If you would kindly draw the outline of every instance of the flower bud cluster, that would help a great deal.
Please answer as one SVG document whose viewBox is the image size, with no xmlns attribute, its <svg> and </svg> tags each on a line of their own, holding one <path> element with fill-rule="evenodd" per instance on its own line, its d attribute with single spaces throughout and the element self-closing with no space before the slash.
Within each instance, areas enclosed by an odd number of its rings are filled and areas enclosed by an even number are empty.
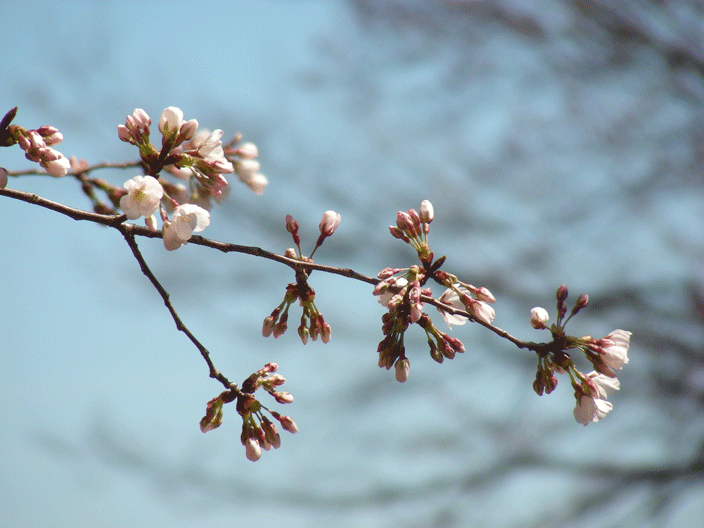
<svg viewBox="0 0 704 528">
<path fill-rule="evenodd" d="M 259 195 L 263 193 L 268 184 L 268 180 L 263 174 L 259 173 L 260 167 L 260 163 L 254 159 L 258 157 L 258 150 L 255 144 L 249 142 L 245 142 L 238 145 L 239 137 L 234 141 L 227 145 L 224 150 L 226 158 L 233 164 L 235 173 L 239 179 L 249 187 L 254 193 Z"/>
<path fill-rule="evenodd" d="M 258 388 L 262 388 L 275 398 L 278 403 L 285 404 L 293 402 L 293 397 L 290 393 L 277 390 L 286 380 L 280 374 L 274 374 L 278 368 L 277 363 L 269 363 L 245 380 L 242 386 L 242 393 L 237 402 L 237 409 L 243 420 L 241 436 L 241 441 L 246 450 L 246 455 L 249 460 L 256 461 L 261 457 L 262 450 L 278 449 L 282 443 L 275 424 L 262 414 L 262 409 L 266 409 L 288 432 L 295 433 L 298 429 L 295 423 L 290 417 L 268 410 L 254 397 L 254 393 Z"/>
<path fill-rule="evenodd" d="M 457 353 L 464 353 L 465 349 L 464 344 L 457 338 L 450 336 L 446 333 L 439 331 L 433 324 L 430 318 L 425 314 L 418 323 L 425 330 L 430 350 L 431 359 L 441 364 L 445 358 L 449 359 L 453 359 Z"/>
<path fill-rule="evenodd" d="M 268 409 L 258 401 L 254 395 L 257 389 L 262 388 L 275 398 L 277 402 L 284 404 L 293 402 L 293 398 L 290 394 L 276 389 L 286 381 L 280 374 L 274 374 L 278 368 L 277 363 L 268 363 L 245 380 L 240 391 L 235 388 L 226 391 L 209 401 L 206 408 L 206 415 L 201 419 L 200 424 L 201 431 L 205 433 L 222 425 L 223 409 L 223 404 L 237 400 L 236 407 L 243 421 L 240 439 L 248 459 L 254 462 L 260 458 L 263 450 L 278 449 L 281 444 L 281 439 L 275 424 L 263 414 L 263 410 L 267 411 L 274 419 L 278 421 L 283 429 L 291 433 L 295 433 L 299 430 L 292 418 Z"/>
<path fill-rule="evenodd" d="M 54 127 L 46 125 L 42 126 L 37 129 L 28 130 L 18 125 L 9 125 L 6 132 L 12 142 L 17 142 L 25 152 L 25 157 L 30 161 L 39 163 L 47 172 L 50 175 L 54 177 L 61 177 L 65 176 L 70 168 L 70 162 L 63 154 L 52 147 L 62 142 L 64 136 Z"/>
<path fill-rule="evenodd" d="M 569 320 L 588 304 L 587 294 L 579 296 L 567 319 L 567 307 L 565 303 L 568 295 L 567 287 L 563 284 L 557 289 L 557 322 L 549 327 L 554 340 L 538 352 L 538 368 L 533 387 L 538 395 L 552 392 L 557 385 L 556 373 L 569 375 L 577 403 L 574 412 L 575 419 L 584 425 L 601 420 L 614 406 L 605 399 L 612 393 L 621 387 L 614 371 L 621 370 L 622 366 L 628 363 L 628 351 L 630 343 L 631 332 L 618 329 L 599 339 L 588 336 L 576 338 L 565 334 L 564 327 Z M 585 375 L 577 369 L 566 350 L 579 349 L 592 364 L 595 370 Z M 531 310 L 530 324 L 537 329 L 547 329 L 548 312 L 539 306 Z"/>
<path fill-rule="evenodd" d="M 384 268 L 378 275 L 379 281 L 372 292 L 379 297 L 379 302 L 389 310 L 382 317 L 382 330 L 385 336 L 378 346 L 379 366 L 390 369 L 392 365 L 396 365 L 396 376 L 399 381 L 406 381 L 410 364 L 405 354 L 404 335 L 410 324 L 417 324 L 425 330 L 432 359 L 441 364 L 445 358 L 452 359 L 458 353 L 464 353 L 465 347 L 460 340 L 438 330 L 428 315 L 423 313 L 424 299 L 432 298 L 432 291 L 424 286 L 430 279 L 449 288 L 437 301 L 446 305 L 447 309 L 438 308 L 448 325 L 463 324 L 467 321 L 467 312 L 473 318 L 490 324 L 494 317 L 494 311 L 488 304 L 496 301 L 487 288 L 480 288 L 457 281 L 457 277 L 439 269 L 445 263 L 445 256 L 433 262 L 433 254 L 428 243 L 429 225 L 434 218 L 434 208 L 428 200 L 423 200 L 419 213 L 412 209 L 397 213 L 397 225 L 389 228 L 392 235 L 412 245 L 417 253 L 422 266 L 414 265 L 407 268 Z"/>
<path fill-rule="evenodd" d="M 377 274 L 381 280 L 374 288 L 373 294 L 379 297 L 379 302 L 389 310 L 382 317 L 382 332 L 386 337 L 380 342 L 377 350 L 379 354 L 378 366 L 389 370 L 394 364 L 396 368 L 396 379 L 401 382 L 406 381 L 410 366 L 409 361 L 405 354 L 404 335 L 410 324 L 418 323 L 422 320 L 429 321 L 429 317 L 423 313 L 423 303 L 420 297 L 432 295 L 432 291 L 421 286 L 425 281 L 425 271 L 416 265 L 406 269 L 386 268 Z"/>
<path fill-rule="evenodd" d="M 432 205 L 427 199 L 421 203 L 420 214 L 413 209 L 403 212 L 399 211 L 397 214 L 396 226 L 388 226 L 393 237 L 398 238 L 411 245 L 415 248 L 422 263 L 430 265 L 433 259 L 433 254 L 430 250 L 427 240 L 429 229 L 429 225 L 434 218 L 434 210 Z"/>
<path fill-rule="evenodd" d="M 302 314 L 298 331 L 299 336 L 303 344 L 307 344 L 309 338 L 315 341 L 319 336 L 324 343 L 328 343 L 331 338 L 331 328 L 314 302 L 316 292 L 307 284 L 308 274 L 302 269 L 296 269 L 296 283 L 287 284 L 284 301 L 263 321 L 262 334 L 265 338 L 273 334 L 276 339 L 285 332 L 287 328 L 289 307 L 297 300 L 302 308 Z M 333 211 L 326 211 L 323 215 L 319 225 L 320 235 L 313 250 L 308 257 L 303 256 L 300 244 L 299 223 L 290 215 L 286 215 L 286 229 L 291 235 L 298 250 L 291 248 L 286 250 L 284 256 L 292 260 L 313 263 L 312 256 L 325 239 L 333 234 L 341 222 L 341 215 Z"/>
<path fill-rule="evenodd" d="M 323 316 L 314 303 L 315 293 L 302 276 L 300 282 L 287 284 L 286 293 L 282 302 L 269 316 L 264 319 L 262 330 L 262 336 L 267 337 L 273 334 L 276 339 L 287 330 L 288 312 L 291 305 L 297 300 L 302 308 L 302 314 L 298 331 L 299 336 L 303 344 L 307 344 L 310 337 L 314 342 L 319 336 L 324 343 L 328 343 L 331 338 L 331 326 L 325 321 Z"/>
<path fill-rule="evenodd" d="M 237 163 L 245 159 L 251 160 L 258 155 L 256 147 L 251 143 L 245 143 L 239 146 L 234 145 L 241 136 L 228 145 L 227 154 L 221 140 L 224 131 L 198 130 L 199 124 L 197 120 L 193 119 L 186 121 L 182 110 L 176 107 L 167 107 L 162 113 L 159 120 L 158 127 L 162 135 L 161 148 L 157 149 L 150 141 L 150 131 L 151 119 L 143 109 L 135 109 L 132 115 L 126 117 L 125 125 L 118 125 L 118 137 L 123 141 L 138 146 L 143 164 L 148 168 L 148 174 L 157 177 L 162 170 L 166 170 L 179 179 L 187 181 L 188 185 L 173 183 L 160 179 L 172 209 L 191 201 L 207 211 L 211 206 L 211 200 L 218 202 L 225 198 L 229 190 L 229 184 L 224 175 L 235 172 Z M 256 173 L 260 165 L 256 162 L 257 167 L 254 173 L 242 171 L 237 175 L 259 195 L 266 185 L 266 178 Z M 248 178 L 242 177 L 245 173 L 249 174 Z"/>
<path fill-rule="evenodd" d="M 119 139 L 139 147 L 140 153 L 143 158 L 151 154 L 156 153 L 156 149 L 151 144 L 149 140 L 151 120 L 147 113 L 142 109 L 138 108 L 133 111 L 132 115 L 126 117 L 125 125 L 118 125 L 117 130 Z"/>
</svg>

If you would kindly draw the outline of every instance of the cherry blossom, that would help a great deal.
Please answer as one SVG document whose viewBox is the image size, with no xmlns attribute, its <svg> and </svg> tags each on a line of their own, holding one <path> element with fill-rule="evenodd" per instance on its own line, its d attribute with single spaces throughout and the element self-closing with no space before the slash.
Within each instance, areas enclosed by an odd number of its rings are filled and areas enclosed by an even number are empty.
<svg viewBox="0 0 704 528">
<path fill-rule="evenodd" d="M 321 237 L 327 237 L 332 235 L 339 225 L 341 221 L 341 215 L 334 211 L 330 210 L 324 213 L 320 223 L 319 228 L 321 233 Z"/>
<path fill-rule="evenodd" d="M 133 220 L 142 216 L 149 217 L 156 211 L 163 196 L 164 191 L 157 179 L 151 176 L 143 176 L 139 175 L 125 182 L 124 187 L 129 192 L 120 199 L 120 207 L 126 215 L 128 219 Z"/>
<path fill-rule="evenodd" d="M 158 126 L 165 139 L 171 138 L 178 133 L 183 123 L 183 111 L 177 107 L 171 106 L 164 109 L 160 117 Z"/>
<path fill-rule="evenodd" d="M 576 420 L 586 426 L 590 422 L 596 422 L 605 417 L 607 413 L 613 409 L 613 405 L 605 400 L 609 395 L 620 388 L 620 384 L 618 380 L 609 376 L 592 371 L 583 378 L 582 385 L 575 385 L 575 396 L 577 400 L 577 404 L 574 411 L 574 415 Z"/>
<path fill-rule="evenodd" d="M 47 172 L 50 175 L 54 177 L 61 177 L 65 176 L 70 168 L 70 161 L 60 152 L 50 147 L 46 147 L 42 152 L 42 157 L 40 164 Z"/>
<path fill-rule="evenodd" d="M 629 347 L 631 332 L 618 329 L 613 331 L 605 337 L 597 341 L 597 345 L 601 347 L 598 351 L 605 364 L 610 368 L 616 370 L 621 370 L 622 366 L 629 362 L 627 354 Z"/>
<path fill-rule="evenodd" d="M 163 239 L 164 245 L 167 250 L 174 250 L 185 244 L 190 240 L 192 233 L 202 231 L 210 224 L 210 215 L 208 211 L 196 205 L 187 203 L 177 207 L 170 221 L 164 222 L 163 235 Z"/>
<path fill-rule="evenodd" d="M 530 323 L 533 328 L 538 329 L 546 329 L 546 323 L 549 319 L 549 315 L 547 311 L 543 308 L 539 307 L 535 307 L 531 309 L 531 314 Z"/>
</svg>

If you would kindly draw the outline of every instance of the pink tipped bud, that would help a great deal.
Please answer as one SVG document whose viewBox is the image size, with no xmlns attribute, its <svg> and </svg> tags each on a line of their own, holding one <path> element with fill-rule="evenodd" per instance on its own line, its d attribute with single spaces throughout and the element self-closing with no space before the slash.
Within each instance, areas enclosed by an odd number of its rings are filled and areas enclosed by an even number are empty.
<svg viewBox="0 0 704 528">
<path fill-rule="evenodd" d="M 296 424 L 290 416 L 282 416 L 277 413 L 273 415 L 280 423 L 283 429 L 293 434 L 298 433 L 298 428 Z"/>
<path fill-rule="evenodd" d="M 575 305 L 572 310 L 571 313 L 570 317 L 576 314 L 583 308 L 587 306 L 588 302 L 588 295 L 586 294 L 582 294 L 578 299 L 575 304 Z"/>
<path fill-rule="evenodd" d="M 400 239 L 406 242 L 409 242 L 409 238 L 406 235 L 399 227 L 395 226 L 389 226 L 389 229 L 392 236 L 396 238 Z"/>
<path fill-rule="evenodd" d="M 272 334 L 275 325 L 275 321 L 274 317 L 270 315 L 270 316 L 266 317 L 264 321 L 262 329 L 262 333 L 263 337 L 268 337 Z"/>
<path fill-rule="evenodd" d="M 533 328 L 538 329 L 543 329 L 547 328 L 546 323 L 549 319 L 549 315 L 547 311 L 543 308 L 539 307 L 535 307 L 531 309 L 531 314 L 530 323 Z"/>
<path fill-rule="evenodd" d="M 341 220 L 341 215 L 331 210 L 324 212 L 319 227 L 321 233 L 321 237 L 327 237 L 332 235 L 339 225 Z"/>
<path fill-rule="evenodd" d="M 123 125 L 118 125 L 117 129 L 118 131 L 118 136 L 120 140 L 126 142 L 130 142 L 131 138 L 131 134 L 127 127 Z"/>
<path fill-rule="evenodd" d="M 294 400 L 294 398 L 290 393 L 282 391 L 278 391 L 280 392 L 271 392 L 272 396 L 275 398 L 278 403 L 285 404 L 292 403 Z"/>
<path fill-rule="evenodd" d="M 301 340 L 304 345 L 307 344 L 309 337 L 309 331 L 307 327 L 306 327 L 304 323 L 300 323 L 302 324 L 298 327 L 298 333 Z"/>
<path fill-rule="evenodd" d="M 408 378 L 409 373 L 410 369 L 410 361 L 406 358 L 399 358 L 395 364 L 395 377 L 397 381 L 401 383 L 405 382 Z"/>
<path fill-rule="evenodd" d="M 427 224 L 431 223 L 434 218 L 434 210 L 431 202 L 427 200 L 423 200 L 421 204 L 419 216 L 422 223 Z"/>
<path fill-rule="evenodd" d="M 179 141 L 187 141 L 193 138 L 197 130 L 199 125 L 197 120 L 193 119 L 182 124 L 180 128 L 179 135 Z"/>
<path fill-rule="evenodd" d="M 467 289 L 468 289 L 479 299 L 485 302 L 490 303 L 495 303 L 496 301 L 494 297 L 489 290 L 485 287 L 481 287 L 477 288 L 477 287 L 471 285 L 467 285 Z"/>
<path fill-rule="evenodd" d="M 63 139 L 63 135 L 54 127 L 48 125 L 44 125 L 37 129 L 37 133 L 44 138 L 45 145 L 51 146 L 60 143 Z"/>
<path fill-rule="evenodd" d="M 250 437 L 245 442 L 246 455 L 247 459 L 254 462 L 258 460 L 261 456 L 261 447 L 257 439 Z"/>
<path fill-rule="evenodd" d="M 380 271 L 377 275 L 379 279 L 386 279 L 390 277 L 396 273 L 401 270 L 398 268 L 393 268 L 387 267 Z"/>
<path fill-rule="evenodd" d="M 324 343 L 328 343 L 330 341 L 331 337 L 331 327 L 328 323 L 324 322 L 323 321 L 320 332 L 322 342 Z"/>
<path fill-rule="evenodd" d="M 398 228 L 408 236 L 413 237 L 417 237 L 419 234 L 415 228 L 413 220 L 409 215 L 410 214 L 400 211 L 397 214 L 397 224 Z"/>
</svg>

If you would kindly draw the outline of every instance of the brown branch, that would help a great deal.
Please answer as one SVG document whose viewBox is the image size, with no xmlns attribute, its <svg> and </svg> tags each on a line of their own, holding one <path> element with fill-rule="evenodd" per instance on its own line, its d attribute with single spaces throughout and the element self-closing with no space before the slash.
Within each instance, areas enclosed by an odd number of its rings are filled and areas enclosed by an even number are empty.
<svg viewBox="0 0 704 528">
<path fill-rule="evenodd" d="M 149 270 L 139 252 L 135 252 L 136 244 L 131 244 L 128 235 L 133 240 L 136 235 L 151 238 L 162 238 L 162 231 L 153 231 L 145 227 L 125 223 L 126 215 L 105 215 L 77 209 L 22 191 L 10 189 L 0 189 L 0 195 L 6 196 L 52 210 L 76 220 L 85 220 L 115 228 L 123 234 L 140 264 L 143 272 L 147 275 L 164 299 L 168 304 L 168 295 Z M 189 241 L 190 244 L 204 246 L 226 253 L 233 252 L 246 254 L 271 260 L 285 265 L 296 271 L 304 271 L 309 272 L 313 270 L 339 275 L 373 285 L 380 283 L 379 279 L 361 274 L 349 268 L 341 268 L 293 259 L 253 246 L 246 246 L 212 240 L 195 234 Z M 511 342 L 520 349 L 536 351 L 548 349 L 552 343 L 539 343 L 522 341 L 497 326 L 477 319 L 467 312 L 447 305 L 430 296 L 422 296 L 422 301 L 449 313 L 463 316 L 485 327 L 500 337 Z M 211 368 L 211 375 L 215 372 L 203 346 L 193 341 L 201 352 L 205 351 L 204 357 Z M 182 324 L 175 318 L 177 327 Z"/>
<path fill-rule="evenodd" d="M 209 376 L 219 381 L 228 389 L 237 390 L 236 385 L 230 382 L 215 366 L 206 347 L 196 338 L 183 322 L 170 301 L 170 295 L 161 284 L 150 269 L 146 261 L 143 257 L 135 239 L 135 228 L 139 226 L 123 223 L 115 227 L 121 232 L 132 252 L 139 264 L 142 272 L 150 281 L 162 298 L 166 307 L 175 323 L 178 330 L 184 333 L 199 351 L 209 367 Z"/>
</svg>

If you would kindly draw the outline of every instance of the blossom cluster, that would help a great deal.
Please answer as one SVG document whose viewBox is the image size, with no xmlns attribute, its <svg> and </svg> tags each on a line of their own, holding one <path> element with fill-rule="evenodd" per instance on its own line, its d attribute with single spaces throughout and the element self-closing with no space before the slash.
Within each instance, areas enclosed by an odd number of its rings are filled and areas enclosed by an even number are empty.
<svg viewBox="0 0 704 528">
<path fill-rule="evenodd" d="M 281 426 L 285 430 L 291 433 L 295 433 L 299 430 L 292 418 L 266 408 L 255 398 L 254 394 L 260 387 L 273 396 L 278 403 L 285 404 L 293 402 L 293 397 L 290 393 L 277 390 L 285 381 L 285 377 L 275 373 L 279 366 L 275 363 L 267 363 L 263 368 L 254 373 L 245 380 L 240 391 L 234 390 L 225 391 L 208 402 L 205 415 L 200 422 L 201 431 L 205 433 L 218 427 L 222 424 L 223 412 L 223 405 L 236 400 L 236 408 L 243 421 L 241 435 L 241 443 L 245 447 L 246 457 L 253 462 L 261 458 L 262 450 L 278 449 L 282 443 L 276 425 L 261 411 L 266 410 Z"/>
<path fill-rule="evenodd" d="M 63 141 L 63 136 L 55 127 L 46 125 L 42 126 L 37 129 L 26 129 L 18 125 L 10 125 L 17 112 L 17 106 L 6 114 L 0 123 L 0 146 L 9 146 L 17 144 L 25 151 L 25 156 L 28 160 L 39 163 L 52 177 L 62 177 L 66 175 L 71 167 L 69 160 L 60 152 L 52 147 Z"/>
<path fill-rule="evenodd" d="M 142 109 L 136 109 L 126 119 L 125 124 L 117 126 L 118 136 L 122 141 L 138 146 L 143 163 L 148 169 L 149 174 L 145 176 L 136 176 L 124 184 L 124 191 L 119 192 L 119 206 L 129 219 L 134 220 L 144 215 L 148 227 L 157 230 L 155 212 L 159 209 L 162 221 L 163 242 L 167 250 L 174 250 L 188 242 L 193 234 L 201 231 L 209 225 L 211 200 L 220 201 L 227 195 L 229 184 L 224 175 L 235 172 L 240 168 L 239 178 L 260 195 L 267 183 L 266 178 L 258 173 L 259 165 L 254 159 L 258 154 L 256 146 L 251 143 L 236 144 L 239 140 L 239 136 L 225 149 L 222 143 L 223 130 L 198 130 L 198 121 L 194 119 L 185 121 L 183 111 L 175 107 L 168 107 L 162 112 L 158 124 L 162 137 L 160 150 L 150 142 L 151 117 Z M 158 175 L 163 169 L 185 183 L 174 183 Z"/>
<path fill-rule="evenodd" d="M 314 342 L 320 335 L 322 342 L 327 343 L 331 338 L 331 328 L 315 304 L 315 291 L 307 284 L 308 274 L 300 268 L 296 275 L 296 283 L 287 284 L 284 300 L 264 320 L 261 334 L 265 337 L 272 335 L 277 338 L 287 330 L 288 324 L 288 312 L 292 304 L 298 300 L 302 310 L 302 314 L 298 331 L 299 336 L 303 344 L 307 344 L 310 337 Z M 286 216 L 286 229 L 290 233 L 298 249 L 290 248 L 285 251 L 285 256 L 293 260 L 313 263 L 312 257 L 315 252 L 323 243 L 325 239 L 333 234 L 341 222 L 341 215 L 333 211 L 327 211 L 323 214 L 319 227 L 320 234 L 312 251 L 309 256 L 303 256 L 300 245 L 299 224 L 290 214 Z"/>
<path fill-rule="evenodd" d="M 426 303 L 433 302 L 448 326 L 465 324 L 470 319 L 506 336 L 505 332 L 493 326 L 495 298 L 486 287 L 477 287 L 461 281 L 454 275 L 440 269 L 445 263 L 445 256 L 436 260 L 428 242 L 429 226 L 434 217 L 434 210 L 429 201 L 423 200 L 419 212 L 412 210 L 397 213 L 396 225 L 388 227 L 392 236 L 409 244 L 415 249 L 421 264 L 402 268 L 387 267 L 380 271 L 373 293 L 387 310 L 382 317 L 382 331 L 384 336 L 377 349 L 379 367 L 389 369 L 394 365 L 397 381 L 407 381 L 410 367 L 404 342 L 405 333 L 411 324 L 417 324 L 426 332 L 431 358 L 440 363 L 465 351 L 464 344 L 458 339 L 438 330 L 423 310 Z M 566 304 L 567 288 L 563 284 L 557 291 L 557 323 L 548 327 L 549 314 L 544 308 L 536 307 L 531 310 L 530 325 L 536 329 L 550 329 L 553 340 L 546 344 L 527 343 L 522 345 L 536 351 L 538 358 L 538 368 L 533 387 L 538 395 L 552 392 L 557 386 L 557 374 L 569 374 L 577 402 L 574 413 L 575 419 L 584 425 L 601 419 L 614 407 L 606 398 L 620 387 L 615 372 L 628 362 L 627 355 L 631 333 L 623 330 L 616 330 L 602 338 L 568 336 L 564 330 L 565 324 L 588 304 L 588 295 L 579 296 L 568 317 Z M 585 375 L 577 369 L 568 352 L 575 349 L 581 351 L 595 369 Z M 436 300 L 427 284 L 430 279 L 447 288 Z"/>
<path fill-rule="evenodd" d="M 447 288 L 435 303 L 448 326 L 465 324 L 469 317 L 490 325 L 496 315 L 490 304 L 496 300 L 488 289 L 461 282 L 455 276 L 440 269 L 446 259 L 442 257 L 433 262 L 434 255 L 428 242 L 430 224 L 434 218 L 434 208 L 428 200 L 423 200 L 419 213 L 412 209 L 405 212 L 398 211 L 396 226 L 389 226 L 391 235 L 409 244 L 415 249 L 421 264 L 403 268 L 385 268 L 378 273 L 379 282 L 374 287 L 373 294 L 379 297 L 379 302 L 388 310 L 382 317 L 382 331 L 386 337 L 378 345 L 379 367 L 389 369 L 395 365 L 396 380 L 403 382 L 407 380 L 410 363 L 405 353 L 404 336 L 410 324 L 416 324 L 425 330 L 432 360 L 440 363 L 465 351 L 464 345 L 460 340 L 440 331 L 432 322 L 431 317 L 423 312 L 424 304 L 433 297 L 432 290 L 425 285 L 430 279 Z"/>
<path fill-rule="evenodd" d="M 561 285 L 557 291 L 557 322 L 549 327 L 554 341 L 543 350 L 538 351 L 538 367 L 533 387 L 537 394 L 550 393 L 556 388 L 558 382 L 555 374 L 569 374 L 577 404 L 574 410 L 575 420 L 584 425 L 601 420 L 614 408 L 612 404 L 606 398 L 621 387 L 614 371 L 619 371 L 628 361 L 631 332 L 619 329 L 613 331 L 603 338 L 594 339 L 590 336 L 574 337 L 565 334 L 564 327 L 569 320 L 588 304 L 588 295 L 580 295 L 569 316 L 564 320 L 567 310 L 565 302 L 568 294 L 567 286 Z M 536 307 L 531 310 L 530 324 L 537 329 L 548 329 L 549 312 L 541 307 Z M 581 351 L 592 365 L 594 370 L 586 374 L 579 371 L 567 351 L 573 349 Z"/>
</svg>

